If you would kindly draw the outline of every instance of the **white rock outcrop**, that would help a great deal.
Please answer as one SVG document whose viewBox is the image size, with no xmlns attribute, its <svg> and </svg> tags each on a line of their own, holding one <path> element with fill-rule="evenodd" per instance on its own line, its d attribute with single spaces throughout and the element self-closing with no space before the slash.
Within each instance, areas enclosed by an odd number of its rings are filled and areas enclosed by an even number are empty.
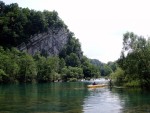
<svg viewBox="0 0 150 113">
<path fill-rule="evenodd" d="M 33 55 L 37 53 L 44 54 L 48 56 L 54 56 L 59 54 L 59 53 L 67 43 L 68 42 L 69 30 L 64 27 L 60 27 L 62 28 L 49 28 L 47 32 L 36 34 L 35 35 L 30 37 L 30 40 L 26 43 L 22 43 L 22 44 L 18 46 L 18 49 L 22 51 L 26 51 L 30 54 Z"/>
</svg>

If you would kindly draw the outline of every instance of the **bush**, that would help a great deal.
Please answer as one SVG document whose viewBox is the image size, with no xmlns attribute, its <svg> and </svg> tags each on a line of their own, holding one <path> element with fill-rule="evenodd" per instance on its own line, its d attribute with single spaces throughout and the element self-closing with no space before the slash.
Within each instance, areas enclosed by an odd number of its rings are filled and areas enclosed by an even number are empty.
<svg viewBox="0 0 150 113">
<path fill-rule="evenodd" d="M 133 81 L 127 82 L 125 85 L 125 87 L 140 87 L 140 81 L 139 80 L 135 80 Z"/>
<path fill-rule="evenodd" d="M 72 82 L 76 82 L 77 80 L 77 78 L 69 78 L 69 80 L 67 81 Z"/>
<path fill-rule="evenodd" d="M 124 72 L 121 68 L 117 68 L 117 70 L 113 73 L 110 75 L 111 79 L 113 80 L 116 85 L 123 85 L 123 84 L 125 81 L 125 77 Z"/>
</svg>

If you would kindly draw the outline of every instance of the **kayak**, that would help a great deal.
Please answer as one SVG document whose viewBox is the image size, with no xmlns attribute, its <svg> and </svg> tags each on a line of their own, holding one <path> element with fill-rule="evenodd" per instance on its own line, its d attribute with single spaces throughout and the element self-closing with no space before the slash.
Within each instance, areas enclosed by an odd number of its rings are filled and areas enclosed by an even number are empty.
<svg viewBox="0 0 150 113">
<path fill-rule="evenodd" d="M 96 85 L 89 85 L 86 87 L 91 88 L 96 88 L 108 86 L 105 84 L 98 84 Z"/>
</svg>

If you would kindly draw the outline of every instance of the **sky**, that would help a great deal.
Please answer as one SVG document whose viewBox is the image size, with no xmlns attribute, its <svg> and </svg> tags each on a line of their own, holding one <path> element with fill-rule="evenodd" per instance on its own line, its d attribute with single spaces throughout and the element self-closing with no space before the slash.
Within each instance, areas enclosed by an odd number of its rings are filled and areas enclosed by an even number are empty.
<svg viewBox="0 0 150 113">
<path fill-rule="evenodd" d="M 47 10 L 52 11 L 54 10 L 58 12 L 59 16 L 65 23 L 68 27 L 70 31 L 74 32 L 76 38 L 78 38 L 81 44 L 82 49 L 85 56 L 92 59 L 97 59 L 105 63 L 109 61 L 113 61 L 117 60 L 120 56 L 121 51 L 122 47 L 123 38 L 123 34 L 127 32 L 133 32 L 138 35 L 141 35 L 145 37 L 149 37 L 150 35 L 150 1 L 148 0 L 4 0 L 2 1 L 6 4 L 14 3 L 18 3 L 19 7 L 27 8 L 32 9 L 39 11 Z"/>
</svg>

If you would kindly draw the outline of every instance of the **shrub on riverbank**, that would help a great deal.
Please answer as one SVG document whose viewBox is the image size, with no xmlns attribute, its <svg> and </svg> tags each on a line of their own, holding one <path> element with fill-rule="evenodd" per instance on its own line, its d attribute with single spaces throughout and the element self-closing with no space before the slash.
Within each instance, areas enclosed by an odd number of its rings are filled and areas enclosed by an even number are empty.
<svg viewBox="0 0 150 113">
<path fill-rule="evenodd" d="M 121 54 L 120 59 L 117 60 L 119 67 L 125 72 L 121 74 L 118 74 L 117 78 L 119 83 L 120 83 L 128 87 L 135 87 L 150 88 L 150 39 L 147 39 L 142 36 L 139 36 L 131 32 L 126 32 L 128 33 L 124 34 L 123 41 L 123 48 Z"/>
<path fill-rule="evenodd" d="M 97 74 L 94 68 L 89 68 L 90 70 L 90 71 L 85 69 L 92 65 L 91 64 L 89 65 L 88 63 L 88 59 L 87 59 L 77 67 L 67 66 L 66 67 L 66 63 L 65 59 L 61 58 L 58 57 L 60 56 L 47 57 L 47 58 L 37 54 L 33 57 L 25 52 L 21 52 L 14 48 L 5 50 L 1 47 L 0 48 L 0 83 L 29 83 L 27 82 L 31 83 L 36 80 L 38 82 L 45 82 L 64 81 L 76 81 L 79 79 L 81 79 L 87 76 L 83 74 L 86 73 L 87 70 L 89 75 L 92 77 L 96 76 L 95 75 L 93 72 L 94 72 Z M 84 67 L 85 67 L 85 62 L 87 63 L 86 66 L 86 68 L 81 68 Z"/>
</svg>

